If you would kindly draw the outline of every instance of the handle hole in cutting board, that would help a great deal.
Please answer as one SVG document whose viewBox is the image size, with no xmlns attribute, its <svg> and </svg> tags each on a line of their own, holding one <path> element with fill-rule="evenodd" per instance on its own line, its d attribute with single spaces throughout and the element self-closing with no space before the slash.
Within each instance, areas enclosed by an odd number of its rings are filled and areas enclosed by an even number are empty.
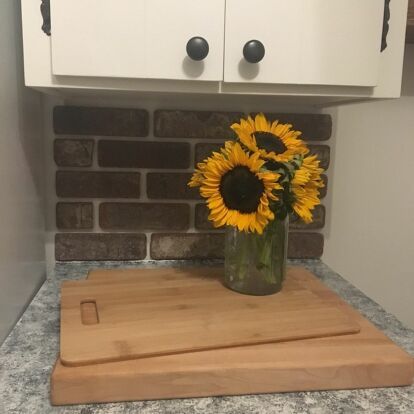
<svg viewBox="0 0 414 414">
<path fill-rule="evenodd" d="M 85 300 L 80 303 L 81 313 L 81 318 L 82 324 L 87 325 L 89 325 L 98 324 L 99 322 L 98 312 L 96 302 L 95 300 Z"/>
</svg>

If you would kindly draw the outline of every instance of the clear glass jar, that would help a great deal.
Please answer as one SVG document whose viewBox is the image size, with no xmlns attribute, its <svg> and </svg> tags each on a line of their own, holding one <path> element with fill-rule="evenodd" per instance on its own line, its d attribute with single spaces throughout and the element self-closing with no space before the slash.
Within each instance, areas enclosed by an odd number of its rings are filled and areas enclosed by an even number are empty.
<svg viewBox="0 0 414 414">
<path fill-rule="evenodd" d="M 253 295 L 266 295 L 273 294 L 281 290 L 286 271 L 287 252 L 288 218 L 284 220 L 274 220 L 267 225 L 262 235 L 255 233 L 240 232 L 234 227 L 229 226 L 226 230 L 225 253 L 225 282 L 226 286 L 233 290 L 244 294 Z"/>
</svg>

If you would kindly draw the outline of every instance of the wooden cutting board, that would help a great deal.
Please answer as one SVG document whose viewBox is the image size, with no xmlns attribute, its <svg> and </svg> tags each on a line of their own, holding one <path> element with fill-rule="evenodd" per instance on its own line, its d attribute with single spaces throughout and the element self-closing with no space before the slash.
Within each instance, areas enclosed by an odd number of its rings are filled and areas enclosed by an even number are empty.
<svg viewBox="0 0 414 414">
<path fill-rule="evenodd" d="M 78 367 L 65 367 L 58 359 L 51 377 L 51 400 L 53 405 L 77 404 L 139 400 L 282 392 L 381 387 L 408 385 L 412 383 L 414 372 L 413 359 L 370 323 L 325 286 L 304 268 L 290 268 L 288 272 L 285 289 L 295 288 L 299 285 L 314 292 L 320 298 L 340 308 L 362 328 L 358 334 L 257 345 L 179 354 Z M 89 277 L 100 275 L 93 272 Z M 110 279 L 110 273 L 103 276 Z"/>
<path fill-rule="evenodd" d="M 171 269 L 137 269 L 133 278 L 106 280 L 69 281 L 63 283 L 61 295 L 61 362 L 69 366 L 76 366 L 137 358 L 263 343 L 276 342 L 354 333 L 359 331 L 359 326 L 336 306 L 323 300 L 310 291 L 299 286 L 292 285 L 276 295 L 262 297 L 242 295 L 222 286 L 222 270 L 209 268 L 201 269 Z"/>
</svg>

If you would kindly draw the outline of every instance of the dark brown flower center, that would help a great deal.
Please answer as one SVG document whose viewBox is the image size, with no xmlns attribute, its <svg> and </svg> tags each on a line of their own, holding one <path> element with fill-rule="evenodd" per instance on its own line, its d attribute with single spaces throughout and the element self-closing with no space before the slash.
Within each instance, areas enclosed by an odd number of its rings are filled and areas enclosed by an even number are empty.
<svg viewBox="0 0 414 414">
<path fill-rule="evenodd" d="M 255 174 L 251 172 L 249 168 L 244 166 L 237 166 L 223 175 L 220 184 L 220 193 L 227 208 L 240 211 L 242 213 L 251 213 L 256 211 L 259 205 L 261 197 L 264 191 L 264 186 L 262 182 Z"/>
<path fill-rule="evenodd" d="M 269 152 L 273 152 L 277 154 L 283 154 L 287 149 L 286 145 L 283 142 L 279 137 L 269 132 L 263 132 L 259 131 L 254 133 L 254 137 L 256 138 L 257 145 L 259 149 L 263 149 Z"/>
</svg>

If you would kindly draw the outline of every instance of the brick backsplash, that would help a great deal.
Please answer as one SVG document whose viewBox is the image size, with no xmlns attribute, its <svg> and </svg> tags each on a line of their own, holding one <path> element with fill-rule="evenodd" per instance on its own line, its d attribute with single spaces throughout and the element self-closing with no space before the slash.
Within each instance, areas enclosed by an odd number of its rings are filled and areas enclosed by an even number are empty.
<svg viewBox="0 0 414 414">
<path fill-rule="evenodd" d="M 119 108 L 86 107 L 70 106 L 55 106 L 53 114 L 53 126 L 55 134 L 67 134 L 113 136 L 144 137 L 148 135 L 149 125 L 149 116 L 147 111 L 141 109 Z"/>
<path fill-rule="evenodd" d="M 94 141 L 89 139 L 56 139 L 54 142 L 54 159 L 57 166 L 62 167 L 88 167 L 92 166 L 93 158 Z"/>
<path fill-rule="evenodd" d="M 197 190 L 186 187 L 196 162 L 202 161 L 213 150 L 217 150 L 225 140 L 234 136 L 229 126 L 243 116 L 242 112 L 159 110 L 150 113 L 144 109 L 70 106 L 56 106 L 53 112 L 53 124 L 55 135 L 53 158 L 58 169 L 56 176 L 56 194 L 59 200 L 56 205 L 55 259 L 59 261 L 86 260 L 201 259 L 223 257 L 224 239 L 223 229 L 214 229 L 208 219 L 208 212 Z M 330 139 L 332 128 L 331 116 L 323 114 L 299 114 L 267 113 L 268 118 L 293 123 L 296 129 L 303 130 L 303 138 L 307 140 L 312 153 L 318 154 L 323 168 L 327 169 L 330 162 L 330 147 L 319 142 Z M 324 227 L 326 211 L 325 206 L 317 206 L 313 223 L 306 225 L 291 216 L 288 252 L 290 258 L 316 258 L 322 255 L 324 239 L 319 231 Z M 326 194 L 328 181 L 324 174 L 326 186 L 321 193 L 323 198 Z M 151 117 L 154 125 L 150 129 Z"/>
<path fill-rule="evenodd" d="M 58 197 L 83 198 L 139 198 L 140 194 L 140 172 L 120 172 L 88 171 L 57 171 L 56 176 L 56 193 Z"/>
<path fill-rule="evenodd" d="M 229 128 L 231 124 L 238 121 L 243 114 L 242 112 L 197 111 L 161 110 L 157 110 L 154 114 L 154 135 L 157 137 L 180 138 L 213 139 L 224 140 L 235 136 Z M 295 128 L 302 131 L 305 138 L 310 141 L 323 141 L 330 138 L 332 131 L 332 120 L 330 115 L 324 114 L 296 114 L 266 113 L 269 120 L 277 120 L 295 125 Z"/>
<path fill-rule="evenodd" d="M 98 145 L 98 166 L 103 167 L 136 168 L 169 169 L 187 169 L 190 165 L 190 155 L 191 149 L 189 143 L 165 142 L 143 142 L 112 140 L 101 140 Z"/>
<path fill-rule="evenodd" d="M 124 260 L 143 260 L 146 256 L 146 235 L 137 233 L 57 233 L 55 237 L 55 254 L 57 260 L 66 261 L 74 261 L 79 260 L 83 261 Z"/>
<path fill-rule="evenodd" d="M 190 225 L 190 205 L 183 203 L 155 203 L 151 202 L 141 203 L 118 203 L 114 202 L 108 203 L 104 202 L 99 205 L 99 223 L 101 228 L 105 230 L 174 230 L 180 230 L 185 231 L 189 229 Z"/>
<path fill-rule="evenodd" d="M 93 203 L 89 202 L 58 202 L 56 205 L 56 227 L 61 230 L 70 230 L 89 229 L 93 229 L 94 216 L 93 215 Z"/>
<path fill-rule="evenodd" d="M 179 199 L 194 200 L 201 199 L 198 188 L 191 188 L 187 186 L 187 184 L 191 177 L 192 173 L 160 172 L 147 173 L 147 194 L 148 198 L 157 199 L 164 199 L 168 200 L 175 199 Z"/>
</svg>

